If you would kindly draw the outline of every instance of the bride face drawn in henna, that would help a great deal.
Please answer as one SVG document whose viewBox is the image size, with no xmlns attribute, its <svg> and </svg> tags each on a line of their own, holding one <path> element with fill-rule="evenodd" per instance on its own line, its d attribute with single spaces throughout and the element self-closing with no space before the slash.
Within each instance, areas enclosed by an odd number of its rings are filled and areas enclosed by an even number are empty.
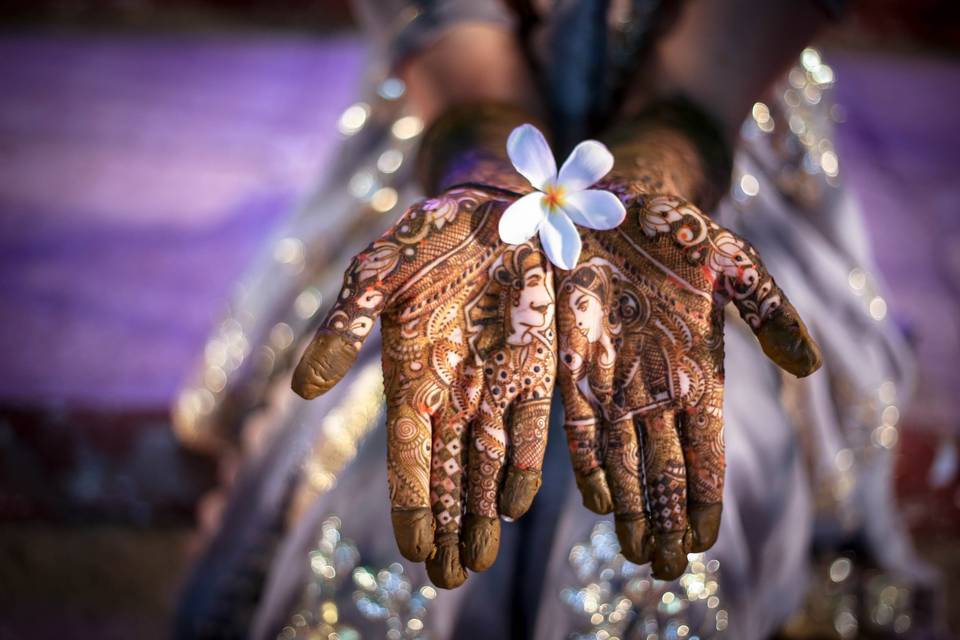
<svg viewBox="0 0 960 640">
<path fill-rule="evenodd" d="M 803 376 L 820 366 L 816 346 L 749 244 L 718 225 L 680 198 L 643 195 L 629 205 L 625 226 L 611 233 L 592 233 L 584 237 L 583 264 L 561 280 L 559 298 L 560 356 L 570 377 L 563 381 L 568 420 L 568 438 L 586 504 L 609 505 L 611 498 L 595 499 L 591 491 L 611 496 L 621 541 L 635 563 L 653 558 L 656 577 L 675 578 L 685 565 L 685 550 L 707 549 L 716 538 L 723 489 L 722 372 L 723 305 L 732 300 L 758 336 L 766 353 L 790 371 Z M 610 369 L 597 366 L 603 352 L 597 349 L 604 336 L 612 336 L 616 362 Z M 599 482 L 591 475 L 598 464 L 605 466 L 606 482 Z M 642 465 L 635 457 L 635 444 L 642 448 Z M 606 277 L 612 289 L 597 284 Z"/>
<path fill-rule="evenodd" d="M 619 324 L 613 316 L 606 301 L 610 287 L 609 279 L 599 265 L 586 264 L 578 267 L 564 278 L 562 285 L 570 313 L 564 313 L 562 333 L 565 337 L 561 359 L 576 379 L 585 375 L 586 355 L 593 353 L 593 367 L 612 368 L 616 358 L 614 337 L 620 333 Z"/>
<path fill-rule="evenodd" d="M 574 314 L 574 318 L 577 329 L 581 332 L 590 344 L 600 341 L 604 335 L 603 327 L 604 305 L 599 293 L 586 287 L 575 278 L 570 282 L 573 290 L 569 300 L 569 305 Z M 596 273 L 591 270 L 581 270 L 580 273 L 587 278 L 580 278 L 596 282 L 600 280 Z"/>
</svg>

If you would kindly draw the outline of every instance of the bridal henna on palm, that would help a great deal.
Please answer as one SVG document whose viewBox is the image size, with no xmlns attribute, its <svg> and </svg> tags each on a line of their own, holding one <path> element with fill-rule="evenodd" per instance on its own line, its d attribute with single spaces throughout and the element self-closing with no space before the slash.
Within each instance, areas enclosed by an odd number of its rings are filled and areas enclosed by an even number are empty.
<svg viewBox="0 0 960 640">
<path fill-rule="evenodd" d="M 725 230 L 680 197 L 645 194 L 642 181 L 620 175 L 602 185 L 620 194 L 627 207 L 627 220 L 615 230 L 585 233 L 579 266 L 559 275 L 558 308 L 560 379 L 566 413 L 566 426 L 574 468 L 585 506 L 599 513 L 613 512 L 624 555 L 635 563 L 653 562 L 654 575 L 665 580 L 679 577 L 686 565 L 686 552 L 705 550 L 714 544 L 719 527 L 724 475 L 723 422 L 723 307 L 732 301 L 760 339 L 766 353 L 779 365 L 801 377 L 819 368 L 819 352 L 796 313 L 747 242 Z"/>
<path fill-rule="evenodd" d="M 379 315 L 382 319 L 384 380 L 387 401 L 388 475 L 395 533 L 401 553 L 410 560 L 426 562 L 431 579 L 439 586 L 454 587 L 466 580 L 466 568 L 483 571 L 493 563 L 499 546 L 499 516 L 518 517 L 527 510 L 540 484 L 550 400 L 555 374 L 554 286 L 552 269 L 535 242 L 511 247 L 498 241 L 497 222 L 514 197 L 497 189 L 470 186 L 450 189 L 441 196 L 411 207 L 389 232 L 356 257 L 345 275 L 343 290 L 295 372 L 294 388 L 308 398 L 331 388 L 348 369 Z"/>
<path fill-rule="evenodd" d="M 607 222 L 613 213 L 574 209 L 574 217 L 609 230 L 584 229 L 581 254 L 560 272 L 555 305 L 553 269 L 524 217 L 530 209 L 540 222 L 553 214 L 529 207 L 512 212 L 516 244 L 503 243 L 505 211 L 519 201 L 517 192 L 470 182 L 410 208 L 389 233 L 356 257 L 345 275 L 343 291 L 295 372 L 294 388 L 307 398 L 328 390 L 348 370 L 378 317 L 382 316 L 384 377 L 387 400 L 388 474 L 395 532 L 402 555 L 426 563 L 430 578 L 439 586 L 454 587 L 466 580 L 466 568 L 483 571 L 497 558 L 501 516 L 511 519 L 526 513 L 540 485 L 554 375 L 559 375 L 566 416 L 565 424 L 577 483 L 587 508 L 602 514 L 613 511 L 623 554 L 636 563 L 652 562 L 655 577 L 672 580 L 684 571 L 687 553 L 712 547 L 719 530 L 724 475 L 723 410 L 723 307 L 732 301 L 756 334 L 766 354 L 786 370 L 803 377 L 820 367 L 819 351 L 799 317 L 748 244 L 675 195 L 652 195 L 649 188 L 697 184 L 676 172 L 691 154 L 664 153 L 656 165 L 643 158 L 672 137 L 658 134 L 620 152 L 633 160 L 625 170 L 598 184 L 627 218 L 618 228 Z M 490 149 L 457 157 L 452 140 L 473 135 L 459 117 L 434 130 L 460 133 L 433 147 L 447 169 L 432 176 L 460 175 L 463 159 L 490 183 L 517 186 L 517 178 Z M 550 153 L 536 129 L 534 151 Z M 546 246 L 565 262 L 570 258 L 559 247 Z M 554 167 L 552 157 L 540 163 Z"/>
</svg>

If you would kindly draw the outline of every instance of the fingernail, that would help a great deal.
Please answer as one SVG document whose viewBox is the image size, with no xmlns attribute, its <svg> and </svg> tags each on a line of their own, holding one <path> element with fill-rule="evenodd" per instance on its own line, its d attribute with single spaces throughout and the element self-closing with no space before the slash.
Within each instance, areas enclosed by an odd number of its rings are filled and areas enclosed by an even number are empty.
<svg viewBox="0 0 960 640">
<path fill-rule="evenodd" d="M 603 470 L 598 468 L 594 470 L 588 475 L 581 477 L 577 476 L 577 485 L 582 497 L 583 504 L 588 510 L 601 515 L 609 513 L 613 511 L 612 497 Z"/>
<path fill-rule="evenodd" d="M 447 533 L 439 535 L 435 544 L 435 553 L 426 562 L 427 575 L 436 587 L 447 589 L 453 589 L 463 584 L 467 578 L 467 573 L 460 561 L 459 538 L 458 533 Z"/>
<path fill-rule="evenodd" d="M 707 505 L 691 505 L 688 510 L 689 521 L 692 534 L 691 552 L 702 552 L 711 548 L 715 543 L 719 533 L 721 519 L 722 503 Z"/>
<path fill-rule="evenodd" d="M 541 485 L 541 471 L 510 468 L 507 473 L 506 479 L 499 499 L 501 516 L 511 521 L 524 515 L 529 509 Z"/>
<path fill-rule="evenodd" d="M 306 399 L 312 399 L 327 392 L 342 378 L 351 367 L 356 359 L 358 352 L 354 345 L 339 334 L 321 329 L 303 355 L 294 372 L 291 386 L 294 391 Z"/>
<path fill-rule="evenodd" d="M 621 546 L 621 552 L 627 560 L 636 564 L 644 564 L 650 561 L 652 556 L 652 546 L 645 517 L 641 515 L 637 516 L 632 515 L 624 516 L 617 515 L 615 519 L 615 531 Z"/>
<path fill-rule="evenodd" d="M 410 561 L 419 562 L 425 561 L 434 550 L 434 520 L 432 512 L 429 508 L 416 508 L 418 509 L 396 510 L 392 511 L 391 516 L 396 541 L 401 555 Z"/>
<path fill-rule="evenodd" d="M 822 364 L 822 356 L 819 346 L 809 333 L 807 329 L 794 310 L 784 310 L 780 315 L 764 323 L 757 332 L 758 339 L 765 354 L 780 367 L 798 377 L 805 377 L 817 371 Z"/>
<path fill-rule="evenodd" d="M 652 564 L 652 572 L 654 577 L 660 580 L 675 580 L 682 575 L 687 565 L 687 555 L 684 543 L 684 532 L 660 534 L 655 536 Z"/>
<path fill-rule="evenodd" d="M 494 562 L 498 554 L 500 537 L 500 523 L 498 519 L 468 514 L 464 517 L 462 546 L 462 561 L 465 566 L 474 571 L 486 571 Z"/>
</svg>

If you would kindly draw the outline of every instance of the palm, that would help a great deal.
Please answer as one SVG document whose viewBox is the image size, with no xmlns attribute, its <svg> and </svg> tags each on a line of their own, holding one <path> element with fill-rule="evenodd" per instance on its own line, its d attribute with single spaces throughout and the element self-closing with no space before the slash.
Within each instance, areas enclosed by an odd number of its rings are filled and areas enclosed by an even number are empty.
<svg viewBox="0 0 960 640">
<path fill-rule="evenodd" d="M 677 197 L 642 195 L 635 183 L 615 178 L 608 185 L 628 204 L 627 220 L 614 231 L 586 233 L 579 265 L 561 277 L 558 299 L 560 377 L 573 462 L 585 504 L 596 512 L 614 512 L 625 555 L 638 563 L 653 559 L 655 575 L 672 579 L 683 571 L 687 551 L 708 549 L 716 538 L 722 499 L 724 468 L 722 405 L 723 401 L 723 307 L 732 300 L 758 334 L 769 355 L 790 371 L 803 376 L 818 367 L 818 354 L 794 311 L 747 244 Z"/>
<path fill-rule="evenodd" d="M 509 247 L 498 240 L 497 225 L 501 213 L 516 197 L 509 192 L 479 186 L 454 189 L 410 208 L 389 232 L 356 257 L 346 273 L 341 294 L 300 364 L 293 386 L 308 398 L 328 390 L 344 374 L 377 319 L 382 313 L 384 378 L 387 403 L 388 471 L 394 526 L 401 552 L 410 560 L 426 561 L 431 577 L 439 586 L 458 586 L 466 577 L 463 565 L 479 571 L 489 567 L 496 555 L 499 542 L 499 514 L 517 517 L 527 510 L 539 484 L 555 367 L 553 274 L 535 242 Z"/>
</svg>

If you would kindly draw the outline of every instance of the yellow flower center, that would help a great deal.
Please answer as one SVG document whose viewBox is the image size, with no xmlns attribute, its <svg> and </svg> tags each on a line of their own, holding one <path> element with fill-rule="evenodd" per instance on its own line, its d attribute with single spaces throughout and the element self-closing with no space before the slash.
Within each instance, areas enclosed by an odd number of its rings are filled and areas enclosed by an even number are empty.
<svg viewBox="0 0 960 640">
<path fill-rule="evenodd" d="M 565 191 L 562 186 L 554 184 L 546 187 L 544 191 L 544 202 L 552 213 L 553 212 L 562 206 L 565 194 Z"/>
</svg>

